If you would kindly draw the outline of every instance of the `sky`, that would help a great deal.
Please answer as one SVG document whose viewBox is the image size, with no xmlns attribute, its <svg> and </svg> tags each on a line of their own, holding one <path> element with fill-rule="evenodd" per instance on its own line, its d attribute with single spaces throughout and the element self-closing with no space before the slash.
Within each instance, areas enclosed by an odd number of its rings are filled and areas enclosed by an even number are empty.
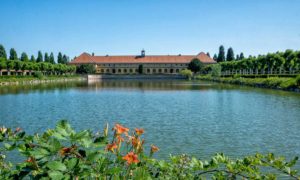
<svg viewBox="0 0 300 180">
<path fill-rule="evenodd" d="M 58 53 L 60 51 L 71 57 L 78 56 L 83 52 L 94 53 L 98 55 L 138 55 L 143 48 L 148 55 L 157 55 L 178 54 L 195 55 L 201 52 L 208 52 L 212 55 L 218 52 L 219 45 L 224 45 L 226 50 L 231 46 L 236 54 L 242 52 L 246 55 L 252 55 L 265 54 L 269 52 L 283 51 L 287 49 L 300 50 L 300 0 L 16 0 L 0 0 L 0 44 L 5 46 L 7 53 L 13 46 L 20 56 L 23 51 L 30 55 L 37 55 L 37 51 Z"/>
</svg>

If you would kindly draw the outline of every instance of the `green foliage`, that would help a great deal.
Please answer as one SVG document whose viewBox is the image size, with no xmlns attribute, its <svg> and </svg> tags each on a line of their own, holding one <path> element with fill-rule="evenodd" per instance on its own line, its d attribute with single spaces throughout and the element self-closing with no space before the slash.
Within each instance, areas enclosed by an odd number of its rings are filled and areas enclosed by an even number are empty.
<svg viewBox="0 0 300 180">
<path fill-rule="evenodd" d="M 44 61 L 49 63 L 50 62 L 50 58 L 47 52 L 46 52 L 44 56 Z"/>
<path fill-rule="evenodd" d="M 227 61 L 231 61 L 235 59 L 234 52 L 232 48 L 230 47 L 227 52 L 226 62 Z"/>
<path fill-rule="evenodd" d="M 35 71 L 37 72 L 34 72 L 33 76 L 39 79 L 43 79 L 44 77 L 43 73 L 39 71 Z"/>
<path fill-rule="evenodd" d="M 192 78 L 193 74 L 194 73 L 190 70 L 188 69 L 184 69 L 180 71 L 180 74 L 190 80 Z"/>
<path fill-rule="evenodd" d="M 108 138 L 108 125 L 103 131 L 96 132 L 95 134 L 88 130 L 84 130 L 77 132 L 70 126 L 67 121 L 64 120 L 57 123 L 56 128 L 48 130 L 42 134 L 28 135 L 19 128 L 14 130 L 9 128 L 4 127 L 0 128 L 0 179 L 109 179 L 212 179 L 272 179 L 281 178 L 300 179 L 298 171 L 294 167 L 298 160 L 298 156 L 287 161 L 284 157 L 276 156 L 271 153 L 264 155 L 258 153 L 252 156 L 248 156 L 237 159 L 230 158 L 222 153 L 218 153 L 207 160 L 199 159 L 195 157 L 186 155 L 172 156 L 167 160 L 161 160 L 155 159 L 151 156 L 159 149 L 153 145 L 148 152 L 143 145 L 143 129 L 138 129 L 134 132 L 130 132 L 129 129 L 118 124 L 114 126 L 113 131 L 114 137 Z M 19 155 L 24 157 L 25 161 L 13 163 L 7 161 L 7 156 L 11 155 L 12 150 Z"/>
<path fill-rule="evenodd" d="M 28 56 L 24 51 L 21 55 L 21 56 L 20 60 L 24 62 L 30 61 L 29 60 Z"/>
<path fill-rule="evenodd" d="M 0 58 L 4 58 L 6 61 L 7 57 L 6 51 L 3 45 L 1 43 L 0 46 Z"/>
<path fill-rule="evenodd" d="M 214 54 L 213 58 L 216 62 L 217 61 L 217 57 L 218 58 L 216 54 Z"/>
<path fill-rule="evenodd" d="M 17 52 L 16 52 L 14 48 L 11 48 L 10 50 L 10 54 L 9 59 L 12 60 L 18 60 Z"/>
<path fill-rule="evenodd" d="M 82 74 L 94 74 L 96 71 L 95 66 L 92 64 L 82 64 L 84 65 L 80 65 L 77 69 L 77 73 Z"/>
<path fill-rule="evenodd" d="M 225 60 L 225 49 L 223 45 L 222 44 L 219 48 L 219 54 L 218 52 L 217 62 L 224 62 Z"/>
<path fill-rule="evenodd" d="M 61 52 L 58 53 L 57 62 L 63 64 L 63 56 Z"/>
<path fill-rule="evenodd" d="M 36 62 L 36 60 L 34 56 L 32 54 L 30 60 L 32 62 Z"/>
<path fill-rule="evenodd" d="M 55 64 L 55 61 L 53 53 L 51 51 L 50 55 L 49 60 L 50 63 Z"/>
<path fill-rule="evenodd" d="M 188 64 L 188 70 L 189 68 L 192 72 L 196 73 L 200 71 L 204 66 L 203 64 L 199 59 L 195 58 Z"/>
<path fill-rule="evenodd" d="M 0 57 L 0 70 L 5 69 L 7 68 L 7 64 L 6 59 L 2 57 L 1 59 Z"/>
<path fill-rule="evenodd" d="M 211 66 L 211 76 L 214 77 L 220 77 L 221 75 L 221 65 L 217 64 L 215 64 Z"/>
<path fill-rule="evenodd" d="M 38 58 L 37 56 L 36 62 L 39 62 L 37 63 L 42 62 L 43 62 L 43 55 L 41 51 L 38 51 Z"/>
</svg>

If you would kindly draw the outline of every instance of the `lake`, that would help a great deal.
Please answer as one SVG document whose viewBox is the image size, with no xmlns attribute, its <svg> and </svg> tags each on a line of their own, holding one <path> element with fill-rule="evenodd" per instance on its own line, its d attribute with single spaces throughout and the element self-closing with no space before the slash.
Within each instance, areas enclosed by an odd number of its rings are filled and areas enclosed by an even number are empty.
<svg viewBox="0 0 300 180">
<path fill-rule="evenodd" d="M 210 156 L 218 152 L 223 152 L 230 156 L 240 156 L 252 154 L 256 152 L 272 152 L 289 157 L 300 155 L 300 94 L 275 90 L 227 85 L 201 81 L 167 80 L 142 80 L 107 80 L 96 82 L 77 82 L 50 84 L 0 87 L 0 125 L 25 129 L 27 133 L 41 132 L 49 128 L 53 128 L 58 120 L 67 118 L 77 130 L 89 128 L 95 131 L 103 128 L 107 121 L 111 127 L 116 123 L 120 123 L 130 128 L 141 127 L 145 129 L 145 136 L 147 145 L 156 144 L 160 149 L 156 156 L 160 158 L 165 158 L 170 154 L 179 154 L 186 153 L 202 157 Z"/>
</svg>

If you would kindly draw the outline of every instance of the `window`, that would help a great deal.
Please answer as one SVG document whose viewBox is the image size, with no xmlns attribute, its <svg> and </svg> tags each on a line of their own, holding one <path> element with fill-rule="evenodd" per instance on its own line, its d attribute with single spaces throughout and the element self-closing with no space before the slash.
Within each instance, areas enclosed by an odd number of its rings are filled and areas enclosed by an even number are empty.
<svg viewBox="0 0 300 180">
<path fill-rule="evenodd" d="M 147 69 L 147 73 L 150 73 L 150 69 Z"/>
<path fill-rule="evenodd" d="M 106 69 L 106 72 L 109 73 L 109 69 Z"/>
<path fill-rule="evenodd" d="M 167 73 L 169 71 L 166 69 L 164 69 L 164 72 Z"/>
<path fill-rule="evenodd" d="M 118 69 L 118 72 L 121 73 L 123 71 L 120 69 Z"/>
<path fill-rule="evenodd" d="M 101 69 L 101 73 L 104 73 L 104 69 Z"/>
<path fill-rule="evenodd" d="M 159 69 L 158 72 L 161 73 L 162 71 L 162 69 Z"/>
<path fill-rule="evenodd" d="M 124 69 L 124 73 L 127 73 L 127 69 Z"/>
<path fill-rule="evenodd" d="M 153 73 L 156 73 L 156 69 L 153 69 Z"/>
<path fill-rule="evenodd" d="M 176 73 L 179 73 L 179 69 L 176 69 Z"/>
</svg>

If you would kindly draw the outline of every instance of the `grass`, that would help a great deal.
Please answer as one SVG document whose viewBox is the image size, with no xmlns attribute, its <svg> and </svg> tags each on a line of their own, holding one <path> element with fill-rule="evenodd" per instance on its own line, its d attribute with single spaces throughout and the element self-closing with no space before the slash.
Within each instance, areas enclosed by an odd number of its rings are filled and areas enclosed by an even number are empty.
<svg viewBox="0 0 300 180">
<path fill-rule="evenodd" d="M 234 84 L 251 86 L 258 87 L 271 88 L 289 90 L 296 89 L 300 89 L 300 74 L 296 77 L 278 77 L 258 78 L 246 78 L 237 76 L 231 77 L 213 77 L 209 75 L 200 75 L 195 77 L 196 79 L 203 80 L 213 81 L 217 82 Z"/>
</svg>

